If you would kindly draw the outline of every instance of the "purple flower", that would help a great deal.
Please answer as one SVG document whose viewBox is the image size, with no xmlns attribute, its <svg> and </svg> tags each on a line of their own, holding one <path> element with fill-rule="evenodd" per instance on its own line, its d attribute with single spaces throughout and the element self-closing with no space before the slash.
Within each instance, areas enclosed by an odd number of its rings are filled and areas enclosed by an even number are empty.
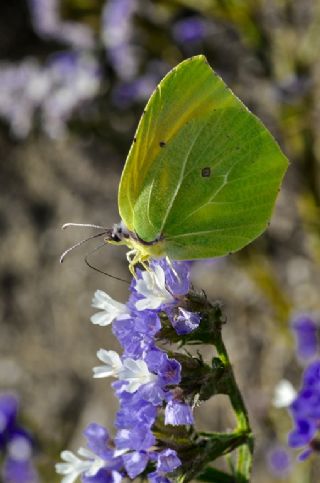
<svg viewBox="0 0 320 483">
<path fill-rule="evenodd" d="M 168 425 L 168 424 L 176 426 L 177 425 L 189 425 L 193 424 L 193 416 L 191 407 L 188 404 L 173 400 L 169 401 L 165 409 L 165 424 Z"/>
<path fill-rule="evenodd" d="M 138 50 L 133 46 L 132 39 L 134 30 L 133 21 L 133 16 L 137 8 L 137 4 L 136 0 L 107 0 L 102 13 L 102 40 L 105 46 L 108 58 L 115 71 L 120 78 L 127 81 L 132 80 L 136 75 L 138 71 Z"/>
<path fill-rule="evenodd" d="M 171 483 L 170 479 L 169 479 L 163 475 L 158 473 L 156 470 L 155 472 L 149 473 L 148 476 L 148 481 L 151 483 Z"/>
<path fill-rule="evenodd" d="M 193 43 L 198 42 L 204 39 L 206 35 L 206 25 L 205 21 L 201 18 L 197 16 L 193 16 L 177 21 L 173 28 L 173 35 L 176 41 L 180 43 Z"/>
<path fill-rule="evenodd" d="M 315 391 L 320 395 L 320 360 L 317 360 L 309 365 L 309 366 L 305 371 L 303 378 L 304 387 L 307 387 Z"/>
<path fill-rule="evenodd" d="M 104 427 L 100 425 L 95 423 L 90 423 L 87 427 L 84 432 L 84 434 L 87 440 L 87 444 L 88 448 L 92 450 L 97 455 L 104 459 L 112 459 L 113 451 L 108 447 L 109 441 L 109 436 L 108 431 Z"/>
<path fill-rule="evenodd" d="M 137 476 L 143 472 L 147 465 L 149 460 L 149 457 L 147 453 L 143 451 L 134 451 L 136 452 L 128 453 L 124 454 L 122 457 L 126 471 L 130 478 L 134 479 Z"/>
<path fill-rule="evenodd" d="M 295 319 L 292 323 L 292 329 L 295 335 L 298 356 L 302 359 L 309 359 L 315 356 L 317 352 L 318 348 L 317 326 L 314 320 L 310 316 L 306 315 L 301 315 Z"/>
<path fill-rule="evenodd" d="M 149 402 L 140 399 L 140 394 L 136 394 L 132 395 L 131 400 L 126 398 L 125 401 L 121 402 L 120 410 L 117 413 L 115 422 L 115 426 L 119 429 L 124 428 L 133 427 L 138 424 L 149 427 L 150 428 L 153 424 L 156 418 L 157 412 L 157 407 L 153 404 Z"/>
<path fill-rule="evenodd" d="M 5 443 L 9 436 L 10 438 L 10 433 L 13 429 L 16 423 L 16 419 L 18 410 L 18 402 L 16 398 L 12 395 L 8 394 L 3 394 L 0 398 L 0 449 Z"/>
<path fill-rule="evenodd" d="M 101 76 L 99 71 L 97 62 L 93 56 L 72 52 L 65 52 L 61 54 L 52 56 L 43 67 L 36 59 L 28 59 L 17 64 L 1 63 L 0 68 L 0 116 L 8 123 L 12 133 L 15 137 L 24 138 L 30 133 L 33 121 L 39 117 L 45 133 L 52 138 L 62 137 L 65 132 L 66 124 L 71 116 L 82 104 L 96 96 L 99 89 Z"/>
<path fill-rule="evenodd" d="M 294 430 L 289 434 L 288 439 L 288 443 L 290 447 L 294 448 L 304 446 L 309 444 L 313 438 L 317 430 L 316 425 L 306 419 L 299 419 L 294 421 L 296 426 Z"/>
<path fill-rule="evenodd" d="M 159 366 L 158 373 L 160 377 L 161 383 L 163 386 L 179 384 L 181 380 L 181 364 L 174 359 L 169 359 L 166 353 L 165 356 L 162 360 Z"/>
<path fill-rule="evenodd" d="M 288 437 L 289 446 L 295 448 L 302 447 L 306 447 L 306 449 L 300 456 L 300 460 L 307 458 L 314 448 L 313 441 L 319 429 L 320 413 L 320 361 L 319 360 L 310 364 L 308 368 L 305 371 L 303 378 L 303 384 L 297 396 L 289 408 L 294 421 L 294 427 Z"/>
<path fill-rule="evenodd" d="M 24 429 L 16 427 L 9 432 L 6 448 L 6 457 L 3 468 L 3 473 L 4 481 L 8 483 L 34 483 L 38 482 L 38 475 L 32 461 L 33 453 L 33 442 L 30 434 Z"/>
<path fill-rule="evenodd" d="M 82 49 L 92 48 L 94 44 L 93 32 L 86 26 L 79 23 L 63 21 L 60 16 L 60 0 L 28 0 L 29 6 L 31 13 L 34 29 L 39 35 L 45 39 L 54 39 L 69 44 L 74 47 Z"/>
<path fill-rule="evenodd" d="M 8 457 L 4 462 L 2 471 L 3 479 L 6 483 L 36 483 L 39 481 L 37 473 L 35 467 L 30 459 L 21 461 Z"/>
<path fill-rule="evenodd" d="M 173 326 L 178 335 L 184 335 L 188 334 L 197 329 L 201 321 L 201 317 L 199 313 L 190 312 L 185 309 L 181 307 L 178 307 L 178 314 L 170 317 Z"/>
<path fill-rule="evenodd" d="M 158 472 L 166 473 L 170 473 L 171 472 L 181 465 L 181 462 L 177 455 L 176 451 L 173 450 L 169 448 L 167 448 L 158 454 L 157 469 Z"/>
<path fill-rule="evenodd" d="M 169 263 L 166 259 L 151 262 L 150 266 L 151 270 L 144 271 L 136 270 L 137 277 L 131 284 L 131 294 L 129 302 L 125 305 L 112 300 L 108 295 L 98 291 L 95 296 L 95 306 L 104 312 L 97 315 L 101 326 L 112 322 L 112 330 L 124 350 L 121 356 L 114 351 L 100 349 L 96 355 L 103 365 L 94 368 L 94 377 L 115 377 L 119 380 L 112 385 L 119 400 L 119 408 L 115 421 L 117 431 L 114 442 L 110 442 L 108 431 L 98 424 L 90 424 L 85 432 L 89 449 L 80 448 L 78 454 L 82 459 L 67 450 L 61 454 L 63 462 L 56 465 L 57 472 L 72 479 L 81 476 L 83 482 L 99 483 L 103 481 L 117 481 L 121 475 L 133 479 L 144 472 L 149 462 L 156 465 L 156 470 L 148 475 L 149 481 L 160 482 L 171 482 L 166 475 L 177 468 L 181 463 L 175 451 L 171 449 L 157 450 L 158 442 L 153 431 L 158 415 L 162 415 L 165 407 L 165 424 L 180 425 L 193 424 L 192 408 L 187 404 L 177 399 L 176 386 L 181 382 L 181 364 L 176 360 L 168 356 L 167 352 L 157 347 L 157 336 L 161 329 L 161 311 L 166 310 L 170 313 L 179 302 L 180 298 L 189 291 L 189 264 L 182 262 Z M 179 315 L 183 320 L 178 321 L 185 331 L 194 330 L 200 323 L 200 316 L 182 309 Z"/>
<path fill-rule="evenodd" d="M 126 429 L 120 429 L 117 433 L 115 440 L 116 445 L 117 449 L 129 449 L 137 451 L 147 450 L 157 442 L 149 427 L 141 424 L 136 425 L 138 426 L 132 428 Z"/>
<path fill-rule="evenodd" d="M 174 295 L 179 296 L 184 295 L 188 293 L 190 289 L 190 262 L 178 261 L 172 261 L 169 265 L 167 258 L 163 258 L 153 262 L 152 265 L 153 266 L 159 265 L 164 270 L 165 274 L 165 280 L 166 286 L 170 292 Z"/>
<path fill-rule="evenodd" d="M 100 469 L 96 474 L 96 475 L 90 477 L 86 476 L 82 476 L 82 483 L 120 483 L 122 479 L 122 475 L 118 471 L 107 469 Z"/>
<path fill-rule="evenodd" d="M 286 448 L 278 446 L 268 452 L 267 458 L 268 466 L 272 474 L 280 478 L 285 477 L 290 473 L 291 469 L 291 458 L 290 454 Z"/>
</svg>

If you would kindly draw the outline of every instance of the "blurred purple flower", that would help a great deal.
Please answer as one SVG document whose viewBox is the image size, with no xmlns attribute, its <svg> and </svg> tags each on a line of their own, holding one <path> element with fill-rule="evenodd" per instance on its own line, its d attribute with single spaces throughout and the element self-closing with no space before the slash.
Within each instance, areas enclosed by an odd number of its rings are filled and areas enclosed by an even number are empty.
<svg viewBox="0 0 320 483">
<path fill-rule="evenodd" d="M 0 116 L 9 124 L 12 134 L 18 138 L 25 138 L 31 130 L 34 120 L 38 114 L 40 118 L 43 130 L 52 138 L 64 136 L 66 123 L 74 112 L 86 101 L 93 98 L 98 92 L 100 85 L 100 73 L 96 61 L 88 55 L 83 55 L 72 52 L 66 52 L 50 58 L 46 65 L 42 66 L 34 59 L 28 59 L 18 64 L 10 64 L 6 63 L 0 64 Z"/>
<path fill-rule="evenodd" d="M 180 43 L 196 43 L 202 41 L 205 37 L 207 33 L 207 28 L 205 21 L 200 17 L 196 16 L 192 16 L 179 20 L 174 24 L 173 29 L 173 36 L 176 41 Z"/>
<path fill-rule="evenodd" d="M 295 448 L 306 447 L 305 451 L 301 454 L 299 459 L 302 460 L 308 457 L 314 449 L 318 447 L 313 443 L 319 429 L 320 413 L 320 359 L 309 365 L 304 373 L 302 386 L 297 396 L 291 405 L 290 410 L 294 423 L 294 427 L 288 437 L 288 443 L 290 447 Z"/>
<path fill-rule="evenodd" d="M 16 424 L 16 420 L 18 409 L 18 401 L 13 395 L 9 394 L 4 394 L 0 396 L 0 449 L 5 445 L 7 441 L 10 437 L 10 433 L 13 431 Z"/>
<path fill-rule="evenodd" d="M 5 459 L 2 471 L 3 479 L 4 483 L 36 483 L 39 481 L 37 472 L 31 460 L 23 460 L 21 461 L 10 458 Z"/>
<path fill-rule="evenodd" d="M 0 396 L 0 449 L 4 455 L 4 459 L 2 471 L 3 481 L 6 483 L 34 483 L 38 482 L 38 476 L 32 460 L 33 456 L 33 442 L 30 434 L 24 429 L 18 426 L 17 418 L 18 408 L 18 402 L 17 398 L 9 394 L 4 394 Z"/>
<path fill-rule="evenodd" d="M 61 20 L 60 11 L 60 0 L 28 0 L 30 10 L 34 29 L 38 34 L 40 36 L 45 39 L 53 39 L 67 44 L 77 49 L 91 49 L 94 45 L 94 40 L 93 33 L 90 28 L 79 23 Z"/>
<path fill-rule="evenodd" d="M 318 328 L 316 323 L 310 316 L 306 315 L 301 315 L 295 318 L 292 323 L 291 326 L 296 339 L 296 343 L 298 356 L 302 359 L 309 359 L 315 356 L 318 350 L 318 335 L 317 337 Z"/>
<path fill-rule="evenodd" d="M 107 0 L 102 13 L 102 40 L 107 52 L 107 56 L 117 75 L 122 79 L 128 81 L 136 77 L 138 70 L 138 50 L 133 44 L 133 16 L 137 8 L 137 4 L 136 0 Z"/>
<path fill-rule="evenodd" d="M 120 483 L 122 480 L 122 475 L 117 471 L 103 468 L 98 471 L 95 475 L 90 477 L 88 476 L 82 476 L 82 483 Z"/>
<path fill-rule="evenodd" d="M 283 478 L 287 476 L 290 472 L 292 468 L 292 464 L 291 455 L 285 447 L 277 446 L 269 451 L 267 455 L 267 461 L 269 469 L 272 474 L 277 477 Z"/>
</svg>

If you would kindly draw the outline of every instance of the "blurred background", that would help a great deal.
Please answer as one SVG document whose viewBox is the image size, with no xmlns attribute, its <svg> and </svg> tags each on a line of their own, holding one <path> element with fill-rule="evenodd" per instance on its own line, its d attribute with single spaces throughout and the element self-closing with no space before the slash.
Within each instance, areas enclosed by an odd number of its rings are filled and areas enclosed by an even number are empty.
<svg viewBox="0 0 320 483">
<path fill-rule="evenodd" d="M 193 282 L 196 288 L 204 289 L 211 300 L 222 299 L 228 319 L 225 329 L 225 340 L 250 412 L 256 438 L 256 452 L 253 481 L 263 483 L 280 481 L 268 463 L 268 454 L 279 445 L 285 445 L 292 424 L 286 410 L 272 407 L 275 385 L 285 377 L 298 389 L 304 365 L 297 360 L 290 324 L 296 314 L 307 313 L 320 322 L 320 95 L 320 0 L 9 0 L 0 6 L 0 261 L 0 390 L 14 392 L 20 399 L 22 420 L 35 433 L 37 444 L 36 462 L 44 482 L 60 481 L 55 474 L 53 466 L 63 448 L 75 449 L 84 443 L 81 434 L 86 424 L 93 421 L 106 425 L 111 431 L 116 402 L 105 380 L 92 381 L 91 368 L 97 364 L 96 351 L 101 347 L 108 349 L 116 347 L 111 331 L 89 323 L 91 297 L 98 287 L 124 303 L 128 297 L 127 285 L 91 270 L 84 264 L 84 256 L 97 245 L 95 241 L 74 252 L 60 266 L 59 257 L 63 250 L 91 232 L 82 228 L 60 231 L 61 225 L 67 221 L 102 224 L 110 227 L 120 219 L 117 210 L 117 186 L 127 153 L 146 100 L 164 74 L 183 59 L 203 52 L 212 66 L 251 110 L 261 118 L 276 138 L 291 162 L 270 228 L 265 234 L 240 253 L 215 261 L 194 263 Z M 227 402 L 217 397 L 197 410 L 198 428 L 205 430 L 224 430 L 233 426 L 232 416 L 225 410 Z M 129 279 L 124 249 L 107 246 L 90 257 L 91 263 L 116 276 Z M 296 453 L 292 453 L 293 471 L 283 474 L 282 481 L 313 483 L 319 482 L 320 458 L 316 456 L 303 463 L 295 464 Z"/>
</svg>

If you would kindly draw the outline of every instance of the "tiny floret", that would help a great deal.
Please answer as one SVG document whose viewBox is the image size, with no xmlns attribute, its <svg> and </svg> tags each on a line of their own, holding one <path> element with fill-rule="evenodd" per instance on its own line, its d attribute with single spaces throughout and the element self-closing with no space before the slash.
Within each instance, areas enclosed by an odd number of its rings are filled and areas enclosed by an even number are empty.
<svg viewBox="0 0 320 483">
<path fill-rule="evenodd" d="M 171 293 L 167 290 L 165 282 L 165 271 L 157 264 L 152 271 L 146 271 L 142 272 L 141 277 L 136 283 L 136 291 L 144 297 L 135 303 L 136 309 L 140 311 L 148 309 L 153 310 L 159 309 L 161 306 L 173 303 L 175 299 Z"/>
<path fill-rule="evenodd" d="M 97 378 L 112 377 L 117 377 L 122 368 L 122 363 L 120 358 L 117 352 L 111 350 L 109 351 L 101 349 L 97 352 L 97 356 L 100 361 L 104 363 L 104 365 L 95 367 L 93 369 L 93 373 L 94 373 L 93 377 Z"/>
<path fill-rule="evenodd" d="M 129 313 L 128 312 L 127 306 L 113 299 L 107 294 L 101 290 L 97 290 L 94 295 L 92 302 L 92 307 L 100 309 L 101 311 L 93 315 L 90 319 L 92 323 L 96 325 L 105 326 L 110 325 L 118 316 Z"/>
<path fill-rule="evenodd" d="M 82 475 L 90 477 L 95 475 L 101 468 L 105 467 L 106 462 L 102 459 L 89 450 L 81 447 L 78 451 L 79 455 L 85 458 L 84 460 L 79 458 L 70 451 L 63 451 L 61 454 L 61 458 L 64 462 L 55 464 L 55 467 L 58 474 L 64 475 L 64 477 L 61 481 L 61 483 L 74 483 L 79 476 Z"/>
<path fill-rule="evenodd" d="M 281 408 L 289 407 L 296 397 L 297 393 L 290 381 L 283 379 L 276 385 L 272 402 L 274 407 Z"/>
<path fill-rule="evenodd" d="M 128 393 L 133 393 L 138 390 L 140 386 L 148 383 L 153 382 L 157 379 L 157 376 L 150 372 L 146 363 L 144 360 L 136 360 L 128 358 L 124 361 L 122 369 L 119 375 L 119 379 L 128 383 L 125 389 Z"/>
</svg>

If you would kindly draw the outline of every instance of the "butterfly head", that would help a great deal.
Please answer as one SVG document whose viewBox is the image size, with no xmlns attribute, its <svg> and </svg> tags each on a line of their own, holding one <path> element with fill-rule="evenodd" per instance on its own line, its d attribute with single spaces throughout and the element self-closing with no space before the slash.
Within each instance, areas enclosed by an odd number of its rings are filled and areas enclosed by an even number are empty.
<svg viewBox="0 0 320 483">
<path fill-rule="evenodd" d="M 130 249 L 127 253 L 127 259 L 129 263 L 129 269 L 133 276 L 135 276 L 135 266 L 138 264 L 142 264 L 146 269 L 146 265 L 151 258 L 158 258 L 164 256 L 164 241 L 160 239 L 160 238 L 151 242 L 146 242 L 139 238 L 139 236 L 134 232 L 130 232 L 122 220 L 120 223 L 114 225 L 111 235 L 105 238 L 106 242 L 117 245 L 125 245 Z"/>
</svg>

